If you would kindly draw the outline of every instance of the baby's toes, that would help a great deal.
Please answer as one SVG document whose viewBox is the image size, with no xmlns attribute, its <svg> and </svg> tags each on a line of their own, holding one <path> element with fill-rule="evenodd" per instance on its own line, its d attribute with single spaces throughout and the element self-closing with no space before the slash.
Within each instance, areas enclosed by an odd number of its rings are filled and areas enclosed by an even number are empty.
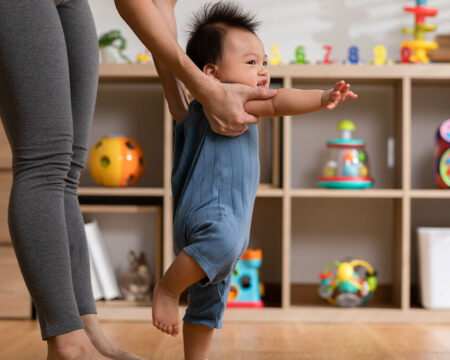
<svg viewBox="0 0 450 360">
<path fill-rule="evenodd" d="M 177 324 L 175 325 L 173 325 L 172 330 L 172 331 L 171 335 L 173 336 L 177 336 L 179 333 L 179 325 Z"/>
</svg>

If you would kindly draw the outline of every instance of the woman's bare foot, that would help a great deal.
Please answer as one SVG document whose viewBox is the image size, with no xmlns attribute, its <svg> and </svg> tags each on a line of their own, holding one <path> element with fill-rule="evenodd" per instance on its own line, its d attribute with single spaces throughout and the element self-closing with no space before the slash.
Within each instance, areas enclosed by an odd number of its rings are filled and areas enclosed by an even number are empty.
<svg viewBox="0 0 450 360">
<path fill-rule="evenodd" d="M 112 360 L 112 359 L 104 356 L 97 351 L 90 341 L 84 330 L 80 329 L 56 336 L 52 337 L 47 340 L 48 351 L 47 360 Z"/>
<path fill-rule="evenodd" d="M 119 348 L 110 342 L 105 336 L 102 331 L 96 314 L 88 314 L 80 316 L 84 324 L 86 333 L 92 343 L 99 352 L 105 356 L 111 359 L 116 360 L 145 360 L 144 358 L 140 357 L 129 352 L 123 350 Z"/>
<path fill-rule="evenodd" d="M 173 336 L 177 336 L 180 331 L 179 304 L 179 295 L 177 295 L 168 290 L 163 281 L 155 286 L 153 294 L 152 307 L 152 311 L 153 325 L 161 331 Z"/>
</svg>

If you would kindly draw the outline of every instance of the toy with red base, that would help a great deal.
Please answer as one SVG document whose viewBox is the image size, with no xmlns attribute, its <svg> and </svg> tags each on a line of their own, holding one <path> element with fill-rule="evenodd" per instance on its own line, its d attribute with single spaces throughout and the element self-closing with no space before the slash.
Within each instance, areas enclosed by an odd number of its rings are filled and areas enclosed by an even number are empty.
<svg viewBox="0 0 450 360">
<path fill-rule="evenodd" d="M 259 269 L 262 263 L 262 250 L 260 249 L 255 250 L 247 249 L 243 254 L 236 265 L 232 275 L 231 286 L 228 300 L 227 307 L 254 308 L 259 308 L 264 306 L 261 297 L 262 284 L 260 284 L 259 277 Z"/>
<path fill-rule="evenodd" d="M 437 49 L 438 46 L 436 42 L 426 41 L 424 33 L 436 30 L 437 26 L 433 24 L 426 24 L 425 21 L 426 17 L 433 17 L 438 14 L 438 10 L 433 8 L 427 7 L 427 0 L 416 0 L 416 7 L 404 7 L 404 11 L 415 14 L 415 24 L 414 28 L 409 28 L 403 29 L 403 33 L 414 36 L 414 40 L 402 42 L 402 47 L 411 49 L 412 53 L 409 54 L 409 58 L 407 61 L 415 63 L 429 63 L 428 52 L 431 50 Z M 404 52 L 402 49 L 402 55 Z"/>
<path fill-rule="evenodd" d="M 370 176 L 368 160 L 368 156 L 365 150 L 365 141 L 356 139 L 352 139 L 351 133 L 355 130 L 355 125 L 349 120 L 344 120 L 338 126 L 338 130 L 342 131 L 342 138 L 331 140 L 326 143 L 329 150 L 329 154 L 327 162 L 324 166 L 322 176 L 318 178 L 317 184 L 321 187 L 344 189 L 361 189 L 373 186 L 373 180 Z"/>
<path fill-rule="evenodd" d="M 440 126 L 436 134 L 436 147 L 434 156 L 435 158 L 435 174 L 437 185 L 441 188 L 446 189 L 450 188 L 450 119 L 448 119 Z"/>
</svg>

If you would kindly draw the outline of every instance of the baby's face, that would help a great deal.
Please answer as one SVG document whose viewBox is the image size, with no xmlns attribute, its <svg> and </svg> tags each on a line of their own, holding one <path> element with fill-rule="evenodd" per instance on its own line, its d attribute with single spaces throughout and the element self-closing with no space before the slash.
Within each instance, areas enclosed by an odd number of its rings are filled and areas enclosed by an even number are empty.
<svg viewBox="0 0 450 360">
<path fill-rule="evenodd" d="M 252 87 L 256 87 L 260 86 L 268 88 L 270 83 L 270 77 L 267 67 L 267 59 L 262 42 L 256 35 L 249 31 L 235 28 L 229 28 L 226 33 L 223 45 L 223 59 L 216 66 L 216 72 L 215 77 L 222 82 L 229 83 L 238 83 L 247 85 Z"/>
</svg>

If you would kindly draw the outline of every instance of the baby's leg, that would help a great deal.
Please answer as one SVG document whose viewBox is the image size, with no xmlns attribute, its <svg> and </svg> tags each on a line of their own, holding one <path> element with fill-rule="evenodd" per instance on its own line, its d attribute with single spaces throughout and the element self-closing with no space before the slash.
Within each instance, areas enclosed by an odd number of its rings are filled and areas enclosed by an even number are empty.
<svg viewBox="0 0 450 360">
<path fill-rule="evenodd" d="M 183 328 L 184 348 L 185 360 L 203 360 L 207 359 L 209 351 L 214 330 L 213 328 L 204 325 L 198 324 L 193 324 L 184 322 Z"/>
<path fill-rule="evenodd" d="M 156 286 L 153 293 L 152 310 L 153 325 L 165 333 L 175 336 L 179 333 L 179 324 L 180 322 L 178 309 L 179 305 L 179 298 L 181 294 L 186 288 L 207 276 L 200 266 L 188 255 L 183 250 L 176 258 L 167 271 L 160 282 Z"/>
</svg>

